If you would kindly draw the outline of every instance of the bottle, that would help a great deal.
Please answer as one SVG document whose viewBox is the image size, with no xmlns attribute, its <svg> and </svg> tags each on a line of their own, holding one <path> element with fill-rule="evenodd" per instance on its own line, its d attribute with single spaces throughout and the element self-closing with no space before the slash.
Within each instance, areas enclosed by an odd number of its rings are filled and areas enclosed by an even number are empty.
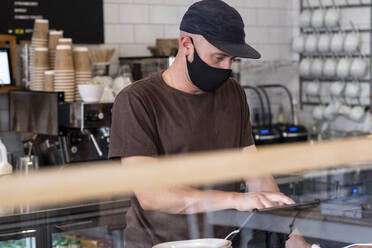
<svg viewBox="0 0 372 248">
<path fill-rule="evenodd" d="M 284 111 L 284 109 L 281 103 L 279 106 L 278 115 L 278 117 L 277 122 L 281 124 L 284 124 L 285 120 Z"/>
<path fill-rule="evenodd" d="M 2 142 L 0 137 L 0 176 L 3 175 L 11 174 L 13 170 L 12 166 L 8 163 L 7 156 L 7 150 L 4 144 Z"/>
<path fill-rule="evenodd" d="M 293 121 L 294 123 L 292 124 L 296 125 L 299 125 L 299 110 L 298 105 L 296 100 L 293 100 Z"/>
</svg>

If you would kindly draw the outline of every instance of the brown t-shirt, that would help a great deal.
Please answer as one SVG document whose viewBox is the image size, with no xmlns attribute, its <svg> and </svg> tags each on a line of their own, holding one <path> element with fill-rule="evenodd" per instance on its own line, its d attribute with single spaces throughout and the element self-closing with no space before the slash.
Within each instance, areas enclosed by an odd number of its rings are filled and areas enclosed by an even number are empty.
<svg viewBox="0 0 372 248">
<path fill-rule="evenodd" d="M 254 144 L 251 132 L 251 127 L 249 119 L 249 111 L 244 91 L 238 83 L 231 78 L 213 93 L 205 93 L 198 95 L 186 93 L 169 86 L 164 82 L 160 73 L 156 73 L 147 78 L 138 81 L 121 91 L 114 102 L 109 152 L 109 158 L 136 156 L 157 156 L 215 150 L 244 147 Z M 195 226 L 191 228 L 193 220 L 197 219 L 197 226 L 199 237 L 211 235 L 202 232 L 206 226 L 204 214 L 190 215 L 179 215 L 143 210 L 135 197 L 133 197 L 131 207 L 127 215 L 127 226 L 125 232 L 126 248 L 148 247 L 163 242 L 195 238 Z M 240 188 L 238 183 L 211 186 L 216 190 L 236 191 Z M 223 238 L 232 228 L 214 228 L 214 237 Z"/>
</svg>

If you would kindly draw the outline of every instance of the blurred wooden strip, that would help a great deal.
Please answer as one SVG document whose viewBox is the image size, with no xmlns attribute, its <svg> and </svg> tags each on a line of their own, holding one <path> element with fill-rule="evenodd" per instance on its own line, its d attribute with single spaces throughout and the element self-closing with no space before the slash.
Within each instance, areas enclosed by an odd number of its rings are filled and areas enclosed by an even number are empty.
<svg viewBox="0 0 372 248">
<path fill-rule="evenodd" d="M 148 188 L 218 183 L 242 179 L 247 177 L 273 173 L 288 173 L 308 169 L 331 167 L 348 164 L 372 161 L 372 138 L 367 138 L 319 143 L 314 145 L 305 144 L 294 144 L 263 148 L 257 153 L 246 152 L 235 150 L 188 155 L 175 156 L 161 159 L 157 162 L 135 165 L 121 166 L 119 162 L 107 161 L 88 166 L 73 166 L 60 169 L 41 171 L 27 177 L 16 176 L 4 177 L 0 179 L 0 209 L 9 208 L 23 204 L 37 205 L 65 203 L 80 200 L 85 200 L 116 195 L 130 194 L 134 190 L 139 190 Z"/>
</svg>

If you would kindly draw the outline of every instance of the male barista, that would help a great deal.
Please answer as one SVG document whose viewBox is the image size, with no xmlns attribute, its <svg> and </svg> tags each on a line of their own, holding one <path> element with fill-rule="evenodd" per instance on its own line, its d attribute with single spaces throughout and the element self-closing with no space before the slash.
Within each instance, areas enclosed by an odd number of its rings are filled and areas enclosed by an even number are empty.
<svg viewBox="0 0 372 248">
<path fill-rule="evenodd" d="M 122 165 L 153 161 L 158 156 L 234 148 L 255 149 L 251 131 L 249 111 L 244 91 L 236 81 L 231 78 L 231 65 L 235 57 L 259 59 L 261 55 L 245 42 L 244 22 L 236 10 L 220 0 L 203 0 L 192 5 L 184 15 L 180 27 L 179 50 L 174 62 L 168 69 L 136 82 L 120 92 L 114 103 L 109 157 L 121 157 Z M 162 242 L 189 239 L 192 232 L 189 228 L 188 216 L 197 216 L 199 231 L 203 231 L 203 212 L 233 209 L 241 211 L 250 211 L 256 208 L 264 208 L 293 203 L 291 199 L 280 193 L 272 177 L 267 177 L 247 179 L 248 193 L 238 193 L 239 186 L 235 183 L 215 186 L 207 190 L 192 187 L 172 188 L 164 190 L 152 190 L 135 192 L 127 218 L 127 226 L 125 232 L 126 248 L 149 247 Z M 214 233 L 215 238 L 223 238 L 233 229 L 215 228 Z M 205 236 L 201 232 L 200 237 Z"/>
</svg>

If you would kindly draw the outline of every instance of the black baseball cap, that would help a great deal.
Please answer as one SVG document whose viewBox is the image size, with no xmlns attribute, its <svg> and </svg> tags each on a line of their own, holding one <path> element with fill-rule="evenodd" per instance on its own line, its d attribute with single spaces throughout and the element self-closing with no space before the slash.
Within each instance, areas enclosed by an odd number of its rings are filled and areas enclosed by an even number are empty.
<svg viewBox="0 0 372 248">
<path fill-rule="evenodd" d="M 245 38 L 244 23 L 238 11 L 221 0 L 204 0 L 197 2 L 190 6 L 183 17 L 180 26 L 180 30 L 193 34 L 197 34 L 201 35 L 210 43 L 217 48 L 232 56 L 257 59 L 261 57 L 259 52 L 245 42 Z"/>
</svg>

